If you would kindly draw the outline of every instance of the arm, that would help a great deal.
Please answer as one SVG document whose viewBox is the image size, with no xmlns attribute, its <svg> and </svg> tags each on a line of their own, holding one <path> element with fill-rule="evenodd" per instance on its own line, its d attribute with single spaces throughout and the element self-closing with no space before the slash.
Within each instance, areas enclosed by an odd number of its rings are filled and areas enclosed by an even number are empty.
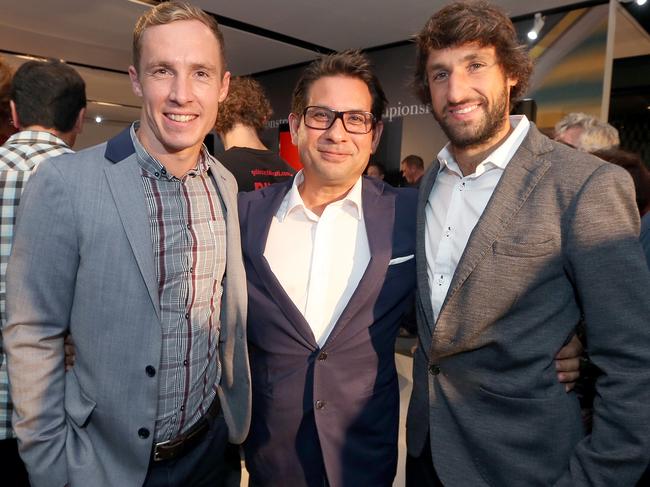
<svg viewBox="0 0 650 487">
<path fill-rule="evenodd" d="M 570 461 L 569 471 L 563 476 L 558 485 L 634 485 L 647 465 L 650 452 L 649 404 L 650 399 L 650 329 L 648 322 L 650 315 L 650 277 L 638 241 L 639 220 L 634 200 L 634 188 L 628 175 L 614 166 L 602 165 L 592 174 L 576 197 L 568 215 L 565 251 L 568 272 L 583 310 L 589 354 L 592 361 L 602 372 L 596 383 L 597 397 L 595 402 L 593 433 L 578 444 Z"/>
<path fill-rule="evenodd" d="M 66 421 L 64 406 L 64 335 L 67 330 L 78 262 L 78 253 L 75 220 L 66 185 L 54 164 L 46 162 L 33 175 L 22 198 L 14 240 L 13 250 L 7 273 L 7 318 L 3 331 L 13 401 L 15 407 L 14 428 L 19 440 L 21 454 L 29 472 L 32 486 L 64 486 L 68 481 L 65 451 Z"/>
</svg>

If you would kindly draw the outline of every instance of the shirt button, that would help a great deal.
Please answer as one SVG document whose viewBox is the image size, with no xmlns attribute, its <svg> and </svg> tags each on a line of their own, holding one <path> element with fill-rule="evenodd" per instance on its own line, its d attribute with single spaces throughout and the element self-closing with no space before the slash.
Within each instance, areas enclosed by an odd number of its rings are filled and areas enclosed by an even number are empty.
<svg viewBox="0 0 650 487">
<path fill-rule="evenodd" d="M 188 366 L 188 361 L 186 360 L 183 361 L 183 366 Z"/>
<path fill-rule="evenodd" d="M 148 429 L 144 428 L 140 428 L 139 430 L 138 428 L 138 436 L 143 439 L 147 439 L 149 437 L 150 433 Z"/>
<path fill-rule="evenodd" d="M 188 224 L 186 225 L 187 229 L 191 229 L 191 224 Z"/>
<path fill-rule="evenodd" d="M 154 367 L 150 365 L 147 365 L 145 369 L 146 374 L 150 377 L 154 377 L 156 373 L 156 371 Z"/>
<path fill-rule="evenodd" d="M 440 372 L 440 366 L 437 364 L 431 364 L 429 367 L 429 372 L 432 373 L 430 374 L 435 376 L 438 375 Z"/>
<path fill-rule="evenodd" d="M 315 403 L 315 408 L 319 410 L 323 409 L 325 406 L 325 401 L 319 400 L 318 399 Z"/>
<path fill-rule="evenodd" d="M 194 272 L 194 268 L 192 267 L 190 267 L 189 272 L 192 273 Z"/>
<path fill-rule="evenodd" d="M 180 411 L 183 412 L 185 410 L 185 406 L 184 405 L 180 407 Z"/>
<path fill-rule="evenodd" d="M 322 361 L 327 359 L 328 357 L 328 356 L 327 352 L 321 352 L 318 357 L 319 358 L 317 359 Z"/>
<path fill-rule="evenodd" d="M 189 319 L 190 317 L 190 315 L 191 314 L 187 313 L 184 315 L 186 319 Z"/>
<path fill-rule="evenodd" d="M 159 177 L 161 175 L 157 172 L 154 173 L 155 177 Z"/>
<path fill-rule="evenodd" d="M 161 171 L 162 174 L 165 175 L 167 174 L 167 172 L 165 168 L 162 168 Z"/>
</svg>

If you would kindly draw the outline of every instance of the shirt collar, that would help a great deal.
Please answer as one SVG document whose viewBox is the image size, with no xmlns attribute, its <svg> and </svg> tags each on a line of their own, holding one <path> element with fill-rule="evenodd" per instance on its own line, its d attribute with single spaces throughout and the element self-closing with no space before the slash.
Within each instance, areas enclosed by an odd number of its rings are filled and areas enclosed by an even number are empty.
<svg viewBox="0 0 650 487">
<path fill-rule="evenodd" d="M 509 117 L 513 130 L 502 144 L 485 158 L 477 167 L 472 177 L 477 177 L 491 169 L 499 169 L 504 170 L 523 141 L 528 132 L 530 127 L 530 123 L 525 115 L 514 115 Z M 439 173 L 446 169 L 454 172 L 462 176 L 462 173 L 450 150 L 450 143 L 447 143 L 438 154 L 438 159 L 440 163 Z"/>
<path fill-rule="evenodd" d="M 11 145 L 33 145 L 39 143 L 49 144 L 59 146 L 70 149 L 68 145 L 61 139 L 52 133 L 45 131 L 22 130 L 14 134 L 7 139 L 6 144 Z"/>
<path fill-rule="evenodd" d="M 130 134 L 137 156 L 138 163 L 148 176 L 157 179 L 176 180 L 176 177 L 168 173 L 164 166 L 154 157 L 149 153 L 139 140 L 136 132 L 140 125 L 140 121 L 135 121 L 130 128 Z M 198 162 L 195 168 L 189 171 L 183 178 L 188 177 L 193 177 L 202 174 L 209 169 L 209 154 L 205 145 L 202 145 Z"/>
<path fill-rule="evenodd" d="M 293 211 L 300 207 L 307 215 L 317 219 L 316 215 L 306 207 L 299 191 L 299 186 L 303 183 L 304 179 L 303 169 L 295 175 L 291 188 L 285 197 L 276 214 L 277 219 L 281 222 Z M 359 221 L 363 218 L 362 194 L 362 177 L 360 176 L 356 182 L 344 198 L 338 201 L 332 203 L 329 205 L 338 205 L 343 208 L 348 208 Z"/>
</svg>

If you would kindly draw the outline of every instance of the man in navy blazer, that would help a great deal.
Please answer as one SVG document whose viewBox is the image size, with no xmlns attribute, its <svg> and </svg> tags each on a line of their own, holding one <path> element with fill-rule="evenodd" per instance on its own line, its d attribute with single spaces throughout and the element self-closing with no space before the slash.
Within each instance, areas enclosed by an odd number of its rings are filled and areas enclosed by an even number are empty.
<svg viewBox="0 0 650 487">
<path fill-rule="evenodd" d="M 307 68 L 294 92 L 290 125 L 293 142 L 298 146 L 304 168 L 293 180 L 250 193 L 241 193 L 239 202 L 243 249 L 249 289 L 249 351 L 253 381 L 253 413 L 251 430 L 245 446 L 246 462 L 254 486 L 390 486 L 396 473 L 399 399 L 398 380 L 394 362 L 394 343 L 401 317 L 415 284 L 415 224 L 416 190 L 395 188 L 362 174 L 382 132 L 381 115 L 387 100 L 365 57 L 356 51 L 322 57 Z"/>
</svg>

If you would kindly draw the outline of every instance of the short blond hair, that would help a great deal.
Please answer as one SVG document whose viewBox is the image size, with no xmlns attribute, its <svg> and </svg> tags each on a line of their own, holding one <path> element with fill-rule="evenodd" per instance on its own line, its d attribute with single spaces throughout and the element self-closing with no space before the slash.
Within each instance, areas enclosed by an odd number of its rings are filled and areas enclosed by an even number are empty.
<svg viewBox="0 0 650 487">
<path fill-rule="evenodd" d="M 189 20 L 196 20 L 207 26 L 213 33 L 218 42 L 221 60 L 222 70 L 225 71 L 226 67 L 226 63 L 224 41 L 223 35 L 215 18 L 197 7 L 185 2 L 168 1 L 159 4 L 142 14 L 136 24 L 133 33 L 133 65 L 137 71 L 139 67 L 140 55 L 142 38 L 146 29 L 153 26 L 163 25 L 178 21 Z"/>
</svg>

